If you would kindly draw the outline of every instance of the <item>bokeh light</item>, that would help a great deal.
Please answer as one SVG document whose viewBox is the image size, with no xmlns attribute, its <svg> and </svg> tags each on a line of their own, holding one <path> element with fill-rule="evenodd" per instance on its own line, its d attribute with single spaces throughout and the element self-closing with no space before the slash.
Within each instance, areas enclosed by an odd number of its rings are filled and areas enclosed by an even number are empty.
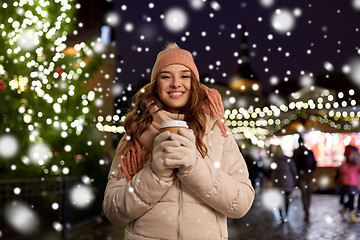
<svg viewBox="0 0 360 240">
<path fill-rule="evenodd" d="M 118 13 L 114 12 L 110 12 L 106 14 L 105 19 L 106 23 L 110 26 L 115 27 L 119 25 L 120 23 L 120 17 Z"/>
<path fill-rule="evenodd" d="M 0 135 L 0 156 L 4 157 L 5 158 L 10 158 L 16 155 L 17 154 L 19 149 L 19 145 L 18 141 L 16 137 L 10 134 L 2 134 L 4 135 Z"/>
<path fill-rule="evenodd" d="M 350 78 L 356 85 L 360 86 L 360 58 L 355 58 L 351 60 L 349 64 L 349 69 L 348 74 Z"/>
<path fill-rule="evenodd" d="M 63 227 L 61 223 L 57 222 L 54 222 L 53 224 L 53 228 L 58 232 L 62 231 Z"/>
<path fill-rule="evenodd" d="M 124 23 L 124 28 L 126 32 L 132 32 L 134 29 L 134 24 L 130 23 L 126 23 L 125 25 Z"/>
<path fill-rule="evenodd" d="M 205 2 L 202 0 L 188 0 L 191 8 L 195 10 L 199 10 L 204 8 Z"/>
<path fill-rule="evenodd" d="M 210 4 L 212 9 L 214 9 L 216 11 L 220 11 L 221 7 L 221 5 L 216 1 L 212 1 Z"/>
<path fill-rule="evenodd" d="M 16 230 L 20 233 L 23 234 L 30 234 L 35 232 L 38 228 L 40 223 L 39 220 L 38 216 L 34 210 L 28 205 L 24 203 L 14 201 L 10 203 L 5 207 L 5 218 L 8 223 Z"/>
<path fill-rule="evenodd" d="M 37 36 L 34 32 L 34 31 L 30 29 L 26 29 L 28 30 L 25 30 L 20 34 L 18 42 L 18 46 L 25 50 L 32 50 L 36 47 L 39 42 L 36 36 Z"/>
<path fill-rule="evenodd" d="M 40 165 L 44 165 L 52 156 L 52 153 L 50 148 L 49 145 L 46 144 L 42 142 L 37 142 L 39 143 L 35 143 L 30 146 L 28 152 L 29 157 L 32 162 Z"/>
<path fill-rule="evenodd" d="M 279 106 L 286 103 L 285 99 L 283 99 L 280 95 L 273 93 L 270 94 L 268 99 L 270 103 L 275 105 L 278 106 Z"/>
<path fill-rule="evenodd" d="M 273 188 L 275 189 L 265 190 L 261 196 L 263 207 L 269 210 L 273 210 L 277 209 L 283 205 L 284 201 L 284 197 L 280 190 Z"/>
<path fill-rule="evenodd" d="M 70 190 L 70 201 L 73 205 L 74 206 L 78 208 L 84 208 L 88 207 L 91 204 L 95 197 L 92 190 L 91 191 L 91 187 L 83 184 L 79 184 L 75 186 Z"/>
<path fill-rule="evenodd" d="M 299 82 L 300 86 L 304 88 L 305 87 L 312 86 L 314 84 L 314 80 L 313 77 L 312 77 L 308 75 L 304 75 L 300 77 Z"/>
<path fill-rule="evenodd" d="M 333 71 L 334 69 L 334 67 L 332 63 L 327 61 L 327 62 L 324 63 L 324 68 L 328 71 Z"/>
<path fill-rule="evenodd" d="M 179 32 L 185 30 L 187 26 L 188 22 L 188 17 L 186 13 L 183 9 L 179 8 L 172 8 L 165 13 L 165 17 L 164 22 L 165 26 L 169 31 L 174 32 Z"/>
<path fill-rule="evenodd" d="M 355 10 L 360 10 L 360 0 L 352 0 L 352 5 Z"/>
<path fill-rule="evenodd" d="M 295 20 L 293 14 L 292 16 L 292 12 L 286 9 L 277 9 L 275 13 L 272 15 L 271 20 L 272 27 L 279 33 L 285 33 L 290 31 L 294 28 L 295 24 Z"/>
<path fill-rule="evenodd" d="M 275 1 L 273 0 L 261 0 L 258 2 L 262 5 L 260 6 L 267 7 L 272 7 L 274 5 Z"/>
</svg>

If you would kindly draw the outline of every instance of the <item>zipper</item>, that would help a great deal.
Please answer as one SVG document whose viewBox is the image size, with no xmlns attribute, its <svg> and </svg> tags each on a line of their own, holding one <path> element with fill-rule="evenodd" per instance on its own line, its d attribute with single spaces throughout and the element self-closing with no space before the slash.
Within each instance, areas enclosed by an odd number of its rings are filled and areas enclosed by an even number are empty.
<svg viewBox="0 0 360 240">
<path fill-rule="evenodd" d="M 180 240 L 181 238 L 181 222 L 182 214 L 181 210 L 182 202 L 182 195 L 181 186 L 181 182 L 177 177 L 178 189 L 178 222 L 177 229 L 178 227 L 177 235 L 177 239 Z"/>
</svg>

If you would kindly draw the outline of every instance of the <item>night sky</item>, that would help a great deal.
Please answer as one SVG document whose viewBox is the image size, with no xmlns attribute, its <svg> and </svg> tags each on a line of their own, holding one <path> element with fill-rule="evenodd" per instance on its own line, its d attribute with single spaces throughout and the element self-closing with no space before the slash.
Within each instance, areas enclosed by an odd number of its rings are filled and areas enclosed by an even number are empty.
<svg viewBox="0 0 360 240">
<path fill-rule="evenodd" d="M 250 53 L 249 61 L 262 86 L 264 94 L 274 93 L 278 89 L 280 94 L 291 88 L 290 92 L 307 86 L 318 85 L 321 74 L 321 86 L 339 90 L 336 82 L 341 81 L 340 88 L 348 81 L 357 91 L 360 87 L 360 0 L 337 1 L 333 0 L 295 0 L 291 1 L 279 0 L 228 1 L 222 0 L 159 0 L 155 1 L 113 0 L 80 0 L 81 6 L 78 19 L 85 25 L 76 38 L 85 40 L 87 35 L 100 34 L 100 27 L 105 24 L 112 26 L 112 38 L 116 43 L 116 52 L 117 64 L 115 84 L 113 88 L 113 95 L 119 99 L 127 91 L 129 83 L 134 87 L 141 82 L 149 81 L 151 69 L 155 61 L 157 53 L 163 49 L 167 41 L 173 41 L 193 54 L 203 81 L 208 80 L 217 84 L 226 84 L 231 81 L 239 63 L 238 53 L 240 49 L 242 36 L 246 34 Z M 169 12 L 174 9 L 185 16 L 186 23 L 182 25 L 171 22 L 170 27 L 166 25 L 167 20 L 174 20 Z M 275 29 L 276 17 L 280 30 Z M 336 75 L 327 79 L 327 74 Z M 340 74 L 345 74 L 345 80 Z M 343 80 L 338 80 L 339 75 Z M 170 29 L 176 27 L 176 31 Z"/>
<path fill-rule="evenodd" d="M 124 89 L 130 82 L 134 87 L 140 79 L 149 79 L 151 69 L 157 54 L 164 46 L 167 41 L 175 41 L 183 48 L 187 49 L 193 53 L 201 75 L 208 75 L 216 83 L 228 83 L 237 68 L 238 60 L 236 53 L 240 48 L 241 34 L 247 34 L 251 57 L 250 62 L 263 86 L 264 92 L 273 90 L 277 85 L 285 81 L 303 76 L 314 75 L 343 71 L 343 67 L 355 57 L 360 55 L 360 7 L 359 0 L 340 1 L 328 0 L 306 1 L 302 0 L 290 1 L 268 0 L 246 1 L 220 1 L 202 0 L 184 1 L 174 0 L 170 1 L 159 0 L 157 1 L 114 1 L 114 8 L 119 17 L 119 23 L 114 26 L 118 52 L 118 77 L 117 81 Z M 168 11 L 176 8 L 186 15 L 187 23 L 175 32 L 165 25 Z M 274 28 L 274 23 L 272 19 L 274 15 L 280 18 L 279 23 L 283 30 L 279 31 Z M 297 83 L 301 87 L 309 82 Z"/>
</svg>

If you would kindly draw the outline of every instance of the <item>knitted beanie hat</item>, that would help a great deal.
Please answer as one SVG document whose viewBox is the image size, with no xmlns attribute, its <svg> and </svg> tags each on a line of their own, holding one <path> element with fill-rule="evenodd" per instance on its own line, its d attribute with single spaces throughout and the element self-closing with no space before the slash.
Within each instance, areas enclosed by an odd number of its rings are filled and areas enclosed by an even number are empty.
<svg viewBox="0 0 360 240">
<path fill-rule="evenodd" d="M 178 45 L 175 43 L 169 43 L 165 49 L 159 53 L 158 52 L 157 58 L 152 70 L 151 77 L 151 81 L 155 81 L 156 78 L 162 69 L 170 65 L 177 64 L 183 65 L 184 66 L 190 69 L 195 76 L 198 81 L 200 80 L 199 75 L 199 73 L 194 61 L 192 55 L 189 51 L 182 49 L 180 49 Z"/>
</svg>

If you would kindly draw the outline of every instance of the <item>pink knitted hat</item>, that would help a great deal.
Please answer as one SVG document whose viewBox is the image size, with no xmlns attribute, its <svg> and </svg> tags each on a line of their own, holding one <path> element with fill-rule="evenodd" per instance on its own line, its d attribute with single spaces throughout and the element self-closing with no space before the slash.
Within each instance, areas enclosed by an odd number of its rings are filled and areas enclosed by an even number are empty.
<svg viewBox="0 0 360 240">
<path fill-rule="evenodd" d="M 186 50 L 182 49 L 181 49 L 174 43 L 170 43 L 166 49 L 160 52 L 157 56 L 157 58 L 152 70 L 151 77 L 151 81 L 155 81 L 156 78 L 162 69 L 170 65 L 175 64 L 179 64 L 184 66 L 190 69 L 195 76 L 198 81 L 200 80 L 199 75 L 199 73 L 192 56 L 190 52 Z"/>
</svg>

